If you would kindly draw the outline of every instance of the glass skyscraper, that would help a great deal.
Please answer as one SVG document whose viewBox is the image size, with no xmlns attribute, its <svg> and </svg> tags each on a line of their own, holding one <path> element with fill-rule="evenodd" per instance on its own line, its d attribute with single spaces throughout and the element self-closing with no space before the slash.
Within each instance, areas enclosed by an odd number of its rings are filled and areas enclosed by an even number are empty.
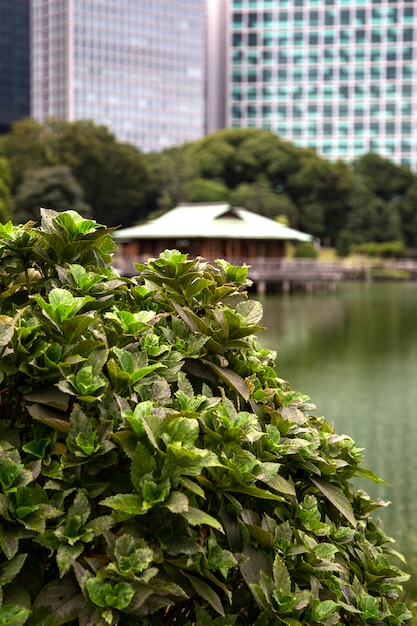
<svg viewBox="0 0 417 626">
<path fill-rule="evenodd" d="M 145 151 L 157 150 L 201 137 L 204 132 L 204 42 L 205 20 L 204 2 L 200 0 L 31 0 L 32 56 L 32 116 L 40 122 L 52 117 L 69 120 L 86 119 L 108 126 L 120 141 L 130 142 Z"/>
<path fill-rule="evenodd" d="M 29 42 L 29 0 L 0 0 L 0 134 L 8 131 L 12 122 L 30 115 L 30 68 L 29 53 L 30 49 Z"/>
<path fill-rule="evenodd" d="M 375 152 L 395 162 L 417 168 L 417 3 L 413 0 L 217 0 L 223 11 L 222 19 L 227 25 L 227 32 L 223 41 L 226 68 L 224 110 L 217 120 L 217 127 L 257 127 L 269 129 L 297 145 L 311 147 L 330 160 L 341 159 L 350 161 L 367 152 Z M 216 29 L 214 12 L 209 20 L 209 30 Z M 209 130 L 216 130 L 216 120 Z"/>
</svg>

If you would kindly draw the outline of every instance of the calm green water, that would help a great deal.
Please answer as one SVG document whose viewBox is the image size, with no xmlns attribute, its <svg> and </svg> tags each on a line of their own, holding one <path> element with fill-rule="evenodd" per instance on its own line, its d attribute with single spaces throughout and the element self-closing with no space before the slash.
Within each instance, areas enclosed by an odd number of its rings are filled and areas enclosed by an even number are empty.
<svg viewBox="0 0 417 626">
<path fill-rule="evenodd" d="M 374 497 L 390 500 L 392 505 L 375 513 L 383 520 L 386 530 L 397 539 L 397 546 L 412 560 L 417 559 L 417 283 L 342 283 L 334 294 L 319 293 L 315 294 L 270 295 L 258 298 L 264 305 L 263 324 L 269 329 L 258 336 L 262 345 L 277 351 L 277 370 L 280 376 L 288 380 L 294 388 L 310 396 L 320 415 L 324 415 L 338 433 L 346 433 L 354 439 L 358 447 L 364 448 L 364 465 L 389 483 L 388 487 L 367 482 L 359 484 Z"/>
</svg>

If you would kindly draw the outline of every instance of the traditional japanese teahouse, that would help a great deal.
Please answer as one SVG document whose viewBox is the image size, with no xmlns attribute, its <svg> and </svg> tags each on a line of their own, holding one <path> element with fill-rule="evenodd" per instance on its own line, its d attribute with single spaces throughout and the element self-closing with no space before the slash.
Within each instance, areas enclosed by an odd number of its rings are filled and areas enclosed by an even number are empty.
<svg viewBox="0 0 417 626">
<path fill-rule="evenodd" d="M 157 257 L 164 249 L 173 248 L 189 254 L 191 258 L 201 256 L 209 260 L 223 258 L 231 262 L 236 262 L 265 259 L 275 260 L 284 257 L 287 242 L 312 241 L 312 236 L 286 226 L 276 221 L 250 211 L 219 202 L 220 203 L 196 203 L 182 204 L 155 219 L 143 224 L 115 231 L 114 236 L 120 246 L 123 257 L 131 259 Z"/>
</svg>

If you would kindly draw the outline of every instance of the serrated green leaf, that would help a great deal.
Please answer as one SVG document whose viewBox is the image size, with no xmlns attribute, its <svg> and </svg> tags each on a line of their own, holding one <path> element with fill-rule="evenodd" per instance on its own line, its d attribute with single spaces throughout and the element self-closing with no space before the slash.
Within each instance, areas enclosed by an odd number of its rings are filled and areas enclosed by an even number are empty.
<svg viewBox="0 0 417 626">
<path fill-rule="evenodd" d="M 209 526 L 223 532 L 222 526 L 220 522 L 210 515 L 201 510 L 194 507 L 189 507 L 187 511 L 183 511 L 181 514 L 192 526 L 205 525 Z"/>
<path fill-rule="evenodd" d="M 20 606 L 10 605 L 4 605 L 0 607 L 0 626 L 22 626 L 27 620 L 31 612 L 29 609 Z"/>
<path fill-rule="evenodd" d="M 350 502 L 340 489 L 331 483 L 311 476 L 310 479 L 313 483 L 330 501 L 352 525 L 356 529 L 356 519 Z"/>
<path fill-rule="evenodd" d="M 219 596 L 207 583 L 200 579 L 189 574 L 184 572 L 185 576 L 189 581 L 196 592 L 198 594 L 211 605 L 218 614 L 225 616 L 225 613 Z"/>
</svg>

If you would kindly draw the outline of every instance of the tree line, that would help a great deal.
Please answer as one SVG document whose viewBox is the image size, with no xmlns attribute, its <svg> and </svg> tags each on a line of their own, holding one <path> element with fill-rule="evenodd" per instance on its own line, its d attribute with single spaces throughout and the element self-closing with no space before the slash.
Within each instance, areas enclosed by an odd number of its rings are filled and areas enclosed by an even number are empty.
<svg viewBox="0 0 417 626">
<path fill-rule="evenodd" d="M 269 131 L 260 129 L 228 129 L 165 151 L 145 154 L 132 145 L 119 142 L 107 128 L 86 120 L 71 122 L 52 120 L 42 124 L 26 118 L 14 124 L 10 132 L 0 138 L 0 220 L 12 219 L 15 223 L 38 219 L 40 206 L 60 211 L 72 208 L 106 225 L 126 227 L 174 207 L 180 202 L 202 202 L 225 201 L 285 222 L 295 228 L 308 232 L 325 244 L 334 245 L 342 255 L 353 245 L 369 242 L 400 242 L 410 249 L 417 248 L 417 173 L 370 152 L 351 163 L 327 161 L 311 149 L 297 147 Z"/>
</svg>

